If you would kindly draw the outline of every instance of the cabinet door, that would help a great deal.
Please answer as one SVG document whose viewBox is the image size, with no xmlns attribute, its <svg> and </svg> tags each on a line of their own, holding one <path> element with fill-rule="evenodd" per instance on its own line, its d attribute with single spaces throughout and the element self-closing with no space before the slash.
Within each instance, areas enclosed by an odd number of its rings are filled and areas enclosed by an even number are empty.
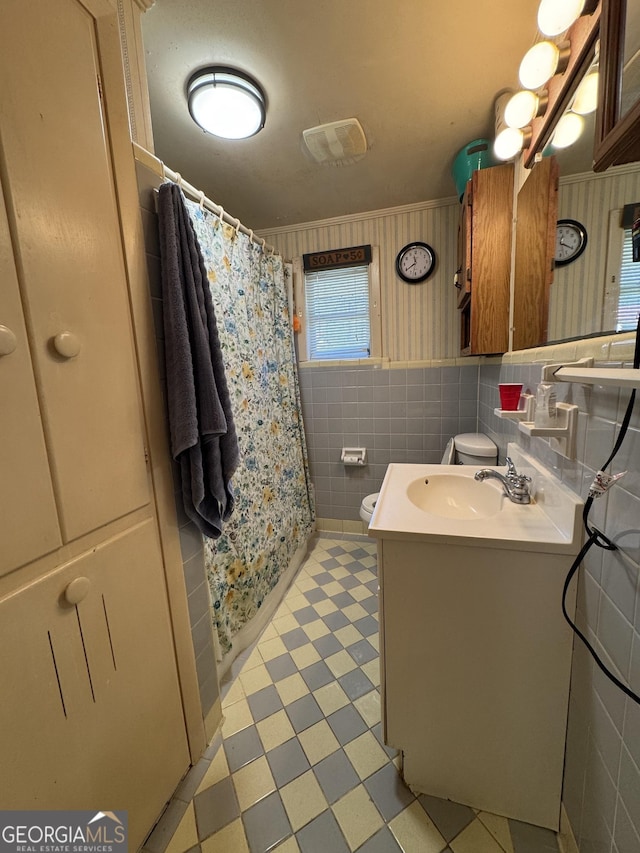
<svg viewBox="0 0 640 853">
<path fill-rule="evenodd" d="M 58 547 L 61 543 L 55 503 L 31 362 L 5 208 L 0 194 L 0 475 L 2 482 L 0 493 L 0 515 L 2 531 L 2 546 L 0 550 L 0 576 Z"/>
<path fill-rule="evenodd" d="M 149 520 L 83 555 L 0 602 L 0 668 L 4 688 L 0 711 L 0 754 L 2 758 L 2 808 L 93 809 L 103 807 L 128 810 L 131 850 L 137 849 L 189 766 L 189 761 L 165 588 L 159 568 L 161 559 L 153 522 Z"/>
<path fill-rule="evenodd" d="M 469 181 L 462 200 L 458 228 L 458 267 L 456 287 L 458 288 L 457 304 L 460 309 L 468 300 L 471 287 L 471 215 L 472 197 L 471 182 Z"/>
<path fill-rule="evenodd" d="M 149 502 L 149 494 L 125 272 L 110 160 L 108 130 L 102 105 L 94 19 L 77 0 L 30 0 L 3 0 L 0 40 L 0 135 L 4 165 L 4 190 L 20 274 L 20 280 L 46 438 L 51 452 L 51 463 L 64 541 L 72 540 Z"/>
<path fill-rule="evenodd" d="M 513 296 L 513 349 L 517 350 L 541 345 L 547 342 L 550 289 L 552 283 L 557 215 L 558 165 L 555 157 L 547 157 L 535 164 L 518 194 L 515 261 L 515 272 Z"/>
<path fill-rule="evenodd" d="M 474 171 L 472 179 L 472 236 L 471 311 L 471 342 L 470 353 L 475 354 L 489 354 L 505 352 L 508 348 L 509 336 L 509 305 L 511 262 L 513 194 L 514 169 L 512 164 Z"/>
</svg>

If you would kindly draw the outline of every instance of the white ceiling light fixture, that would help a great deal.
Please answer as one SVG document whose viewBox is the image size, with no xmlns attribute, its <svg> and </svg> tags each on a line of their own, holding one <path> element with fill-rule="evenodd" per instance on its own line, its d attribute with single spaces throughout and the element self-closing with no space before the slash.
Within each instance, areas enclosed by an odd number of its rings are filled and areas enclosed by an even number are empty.
<svg viewBox="0 0 640 853">
<path fill-rule="evenodd" d="M 538 116 L 543 114 L 547 104 L 548 99 L 546 91 L 538 94 L 528 90 L 522 90 L 511 97 L 506 105 L 504 112 L 504 120 L 507 126 L 513 128 L 523 128 L 531 124 L 532 120 Z"/>
<path fill-rule="evenodd" d="M 506 127 L 498 133 L 494 142 L 494 153 L 497 158 L 503 161 L 507 161 L 513 158 L 523 150 L 528 144 L 531 138 L 531 133 L 528 128 L 523 130 L 518 128 Z"/>
<path fill-rule="evenodd" d="M 266 100 L 264 92 L 256 81 L 248 75 L 235 69 L 223 66 L 209 66 L 196 71 L 189 80 L 187 86 L 187 94 L 189 111 L 193 119 L 204 131 L 221 138 L 237 140 L 253 136 L 263 128 L 266 116 Z"/>
<path fill-rule="evenodd" d="M 526 53 L 521 62 L 519 70 L 519 76 L 520 82 L 524 89 L 535 90 L 544 85 L 550 78 L 566 69 L 570 54 L 569 44 L 559 46 L 547 40 L 537 43 Z"/>
<path fill-rule="evenodd" d="M 563 149 L 568 147 L 574 143 L 579 137 L 584 129 L 584 119 L 580 116 L 573 112 L 566 112 L 560 119 L 557 124 L 551 140 L 552 147 L 558 149 Z"/>
<path fill-rule="evenodd" d="M 540 32 L 549 37 L 554 37 L 566 31 L 581 15 L 585 5 L 585 0 L 541 0 L 537 19 Z"/>
</svg>

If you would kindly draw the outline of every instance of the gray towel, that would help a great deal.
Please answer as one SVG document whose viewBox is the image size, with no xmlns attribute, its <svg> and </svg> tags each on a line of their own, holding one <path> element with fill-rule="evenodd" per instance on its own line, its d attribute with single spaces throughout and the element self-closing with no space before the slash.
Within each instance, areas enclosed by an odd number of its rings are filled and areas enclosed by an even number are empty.
<svg viewBox="0 0 640 853">
<path fill-rule="evenodd" d="M 165 183 L 159 189 L 158 209 L 160 240 L 168 407 L 172 456 L 180 464 L 185 512 L 206 536 L 217 539 L 234 506 L 231 479 L 239 463 L 239 451 L 215 317 L 205 266 L 181 192 L 177 184 Z"/>
</svg>

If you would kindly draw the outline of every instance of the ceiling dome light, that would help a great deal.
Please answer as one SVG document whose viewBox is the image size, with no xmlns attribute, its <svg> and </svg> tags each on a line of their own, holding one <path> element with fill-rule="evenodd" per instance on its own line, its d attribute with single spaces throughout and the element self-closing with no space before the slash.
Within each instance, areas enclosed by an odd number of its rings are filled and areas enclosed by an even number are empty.
<svg viewBox="0 0 640 853">
<path fill-rule="evenodd" d="M 264 125 L 266 114 L 266 103 L 264 93 L 256 81 L 242 72 L 222 66 L 211 66 L 199 70 L 189 80 L 187 86 L 188 105 L 191 116 L 200 127 L 207 132 L 226 139 L 243 139 L 254 135 L 260 131 Z"/>
<path fill-rule="evenodd" d="M 541 0 L 538 12 L 538 29 L 546 36 L 551 37 L 559 35 L 567 30 L 581 15 L 585 5 L 585 0 Z"/>
<path fill-rule="evenodd" d="M 584 77 L 577 89 L 572 107 L 572 111 L 580 115 L 587 115 L 595 111 L 597 107 L 598 84 L 599 74 L 595 71 Z"/>
<path fill-rule="evenodd" d="M 554 148 L 559 149 L 567 148 L 571 145 L 578 139 L 582 132 L 584 127 L 584 119 L 580 116 L 572 112 L 566 112 L 558 122 L 551 140 L 551 144 Z"/>
<path fill-rule="evenodd" d="M 521 129 L 505 127 L 497 136 L 494 142 L 494 153 L 497 158 L 503 161 L 509 160 L 516 156 L 525 146 L 528 135 Z"/>
<path fill-rule="evenodd" d="M 523 90 L 513 95 L 506 105 L 504 112 L 504 119 L 507 126 L 511 128 L 523 128 L 530 124 L 535 117 L 541 114 L 546 106 L 547 101 L 546 92 L 544 96 L 539 96 L 533 92 L 527 90 Z"/>
<path fill-rule="evenodd" d="M 543 85 L 560 70 L 564 70 L 568 61 L 569 49 L 561 50 L 555 43 L 548 41 L 541 41 L 536 44 L 526 53 L 521 62 L 519 70 L 519 76 L 520 82 L 524 89 L 535 90 Z"/>
</svg>

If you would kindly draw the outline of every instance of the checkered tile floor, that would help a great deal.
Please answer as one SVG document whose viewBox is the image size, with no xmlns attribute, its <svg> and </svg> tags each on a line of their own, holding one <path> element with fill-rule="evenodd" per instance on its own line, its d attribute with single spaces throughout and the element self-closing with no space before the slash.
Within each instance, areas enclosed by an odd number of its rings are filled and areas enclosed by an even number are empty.
<svg viewBox="0 0 640 853">
<path fill-rule="evenodd" d="M 224 726 L 197 766 L 190 771 L 144 848 L 149 853 L 351 853 L 442 853 L 558 853 L 554 833 L 429 796 L 415 796 L 401 781 L 398 755 L 382 742 L 379 686 L 377 588 L 375 545 L 363 537 L 356 539 L 319 538 L 269 626 L 256 643 L 234 663 L 235 678 L 223 686 Z"/>
</svg>

